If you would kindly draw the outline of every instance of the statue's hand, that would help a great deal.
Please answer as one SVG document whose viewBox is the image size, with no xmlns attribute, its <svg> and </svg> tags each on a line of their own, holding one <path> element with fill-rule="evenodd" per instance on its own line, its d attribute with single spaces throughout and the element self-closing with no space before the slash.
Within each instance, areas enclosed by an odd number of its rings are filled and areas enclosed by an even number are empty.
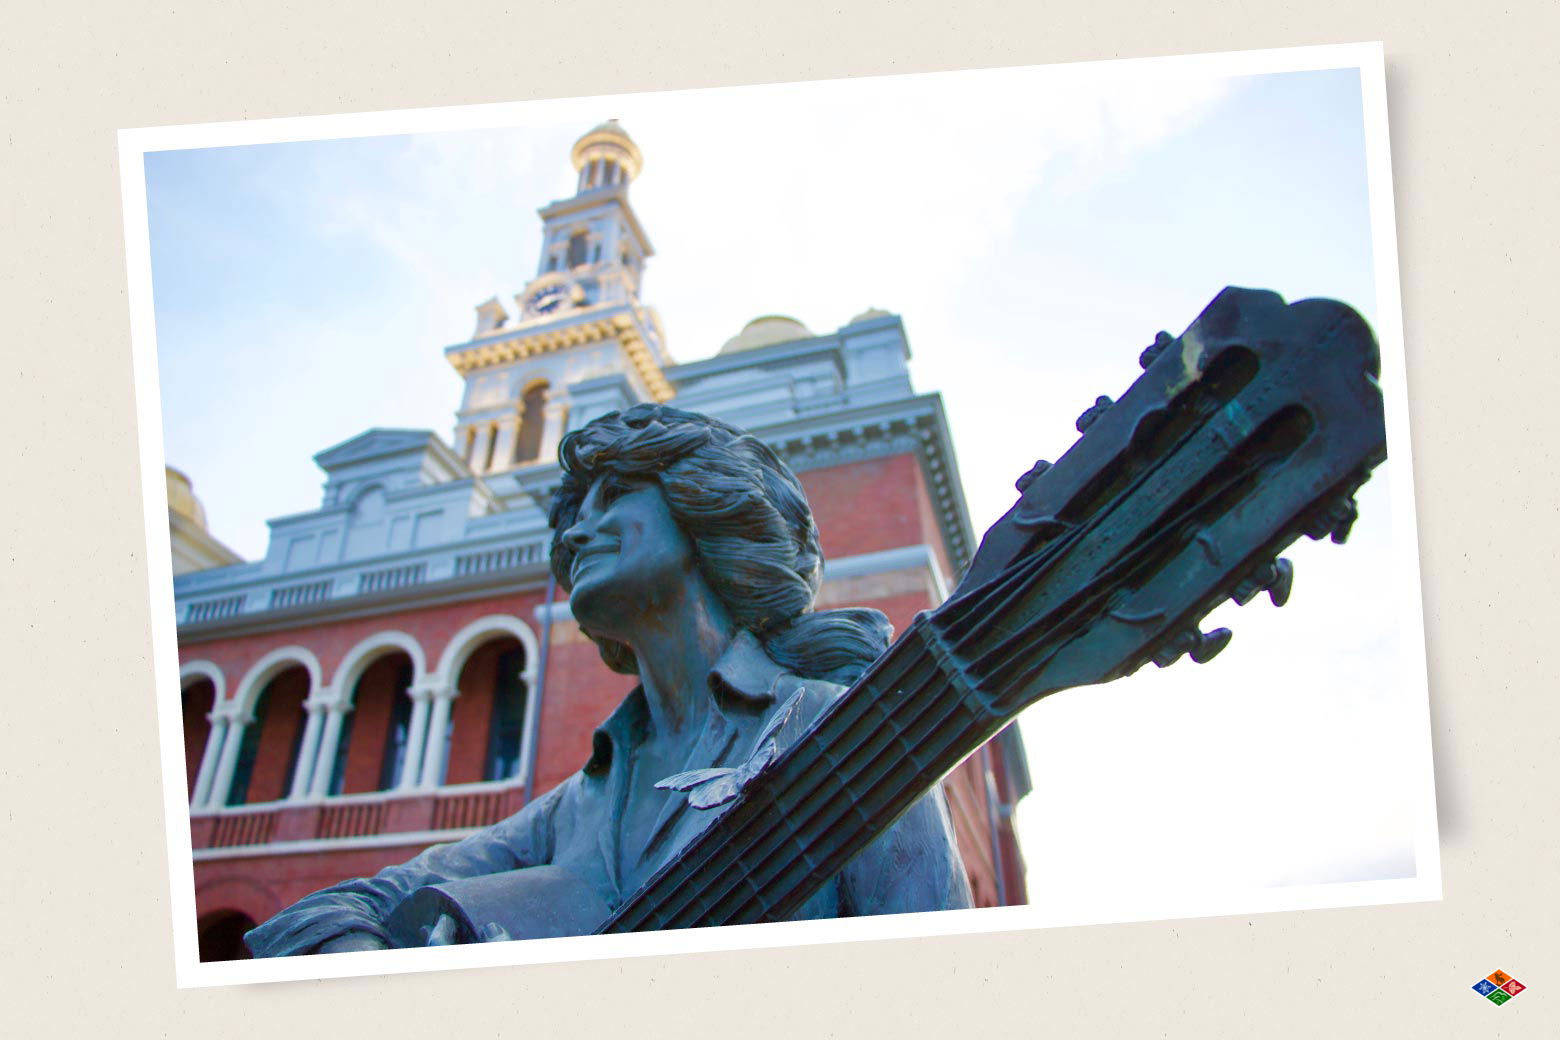
<svg viewBox="0 0 1560 1040">
<path fill-rule="evenodd" d="M 389 945 L 379 938 L 366 932 L 352 931 L 327 941 L 320 946 L 318 952 L 325 953 L 359 952 L 363 951 L 388 949 Z"/>
<path fill-rule="evenodd" d="M 426 946 L 435 946 L 454 945 L 457 932 L 457 924 L 454 918 L 447 914 L 441 914 L 437 922 L 430 928 L 424 926 L 423 931 L 426 937 Z"/>
<path fill-rule="evenodd" d="M 456 920 L 448 914 L 442 914 L 437 922 L 430 928 L 425 928 L 426 946 L 455 945 L 458 932 Z M 480 941 L 487 942 L 510 941 L 512 937 L 504 928 L 496 923 L 489 923 L 480 930 Z"/>
<path fill-rule="evenodd" d="M 513 937 L 500 925 L 495 922 L 491 922 L 483 927 L 481 934 L 482 942 L 497 942 L 512 941 Z"/>
</svg>

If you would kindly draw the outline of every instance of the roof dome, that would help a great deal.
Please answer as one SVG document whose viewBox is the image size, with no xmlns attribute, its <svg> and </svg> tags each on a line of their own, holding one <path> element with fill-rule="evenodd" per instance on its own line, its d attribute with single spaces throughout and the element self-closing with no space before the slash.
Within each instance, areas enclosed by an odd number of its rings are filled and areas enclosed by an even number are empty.
<svg viewBox="0 0 1560 1040">
<path fill-rule="evenodd" d="M 582 135 L 575 143 L 571 152 L 571 160 L 576 170 L 582 170 L 587 163 L 599 158 L 609 158 L 623 166 L 630 179 L 635 178 L 642 167 L 643 159 L 640 149 L 616 119 L 609 119 Z"/>
<path fill-rule="evenodd" d="M 745 351 L 780 343 L 814 337 L 813 333 L 796 319 L 781 315 L 764 315 L 749 321 L 738 335 L 730 339 L 723 345 L 718 353 L 723 355 Z"/>
<path fill-rule="evenodd" d="M 198 499 L 194 496 L 190 479 L 183 473 L 170 466 L 165 466 L 167 495 L 170 510 L 201 529 L 206 530 L 206 520 L 203 508 Z"/>
</svg>

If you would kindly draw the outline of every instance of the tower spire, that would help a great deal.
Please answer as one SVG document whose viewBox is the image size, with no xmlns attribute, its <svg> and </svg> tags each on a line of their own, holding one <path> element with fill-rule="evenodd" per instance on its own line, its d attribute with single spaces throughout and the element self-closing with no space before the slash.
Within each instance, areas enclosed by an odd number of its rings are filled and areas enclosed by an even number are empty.
<svg viewBox="0 0 1560 1040">
<path fill-rule="evenodd" d="M 643 167 L 641 150 L 615 118 L 596 126 L 576 140 L 569 155 L 577 174 L 575 195 L 541 207 L 542 241 L 536 275 L 514 298 L 519 310 L 514 319 L 496 297 L 477 306 L 477 326 L 471 341 L 447 348 L 446 357 L 467 382 L 456 425 L 454 445 L 473 473 L 488 476 L 552 459 L 563 432 L 603 412 L 647 400 L 664 401 L 673 393 L 661 369 L 669 361 L 658 316 L 639 301 L 643 266 L 653 249 L 628 199 L 629 187 Z"/>
</svg>

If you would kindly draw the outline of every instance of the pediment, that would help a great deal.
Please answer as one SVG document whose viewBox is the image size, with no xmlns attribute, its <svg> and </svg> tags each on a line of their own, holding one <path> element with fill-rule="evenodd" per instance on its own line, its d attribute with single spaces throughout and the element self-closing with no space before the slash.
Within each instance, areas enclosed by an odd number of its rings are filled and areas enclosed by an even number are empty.
<svg viewBox="0 0 1560 1040">
<path fill-rule="evenodd" d="M 436 439 L 431 430 L 373 428 L 348 440 L 317 453 L 313 460 L 327 473 L 353 463 L 384 456 L 401 454 L 419 450 L 429 450 Z"/>
</svg>

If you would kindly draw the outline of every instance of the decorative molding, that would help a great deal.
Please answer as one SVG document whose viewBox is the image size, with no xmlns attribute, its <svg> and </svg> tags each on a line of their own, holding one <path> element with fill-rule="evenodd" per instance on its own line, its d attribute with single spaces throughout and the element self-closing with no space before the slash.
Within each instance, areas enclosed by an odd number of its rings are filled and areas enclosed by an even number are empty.
<svg viewBox="0 0 1560 1040">
<path fill-rule="evenodd" d="M 478 369 L 500 365 L 595 342 L 614 341 L 618 343 L 657 402 L 670 401 L 674 391 L 640 332 L 633 316 L 628 313 L 619 313 L 600 318 L 570 321 L 555 328 L 527 333 L 519 331 L 450 348 L 445 352 L 448 360 L 462 377 Z"/>
</svg>

